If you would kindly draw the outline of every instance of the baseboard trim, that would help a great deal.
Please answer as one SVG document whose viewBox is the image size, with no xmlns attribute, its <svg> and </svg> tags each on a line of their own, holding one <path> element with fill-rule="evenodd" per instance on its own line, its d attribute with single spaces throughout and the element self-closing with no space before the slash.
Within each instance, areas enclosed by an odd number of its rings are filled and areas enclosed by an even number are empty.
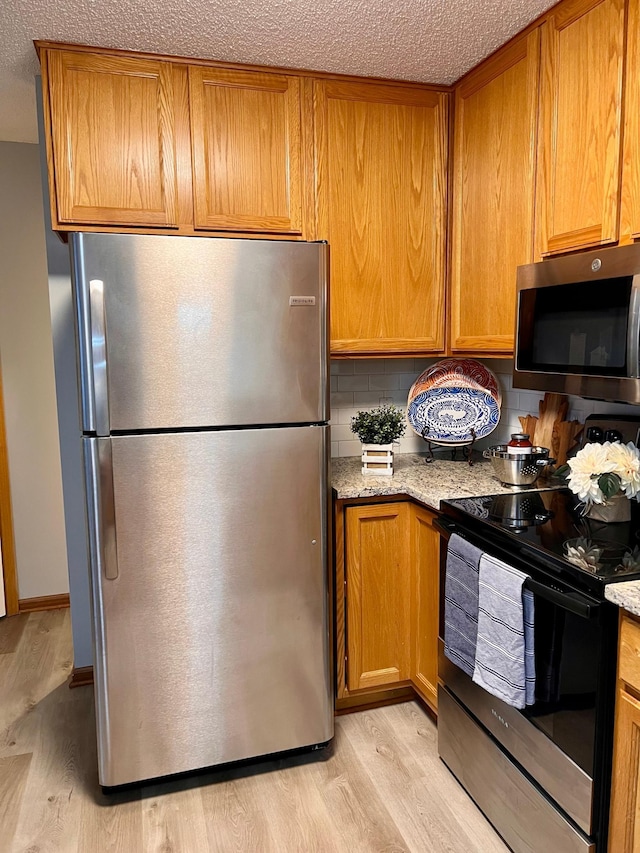
<svg viewBox="0 0 640 853">
<path fill-rule="evenodd" d="M 93 666 L 87 666 L 83 667 L 74 668 L 70 677 L 69 688 L 75 688 L 90 685 L 94 683 L 93 672 Z"/>
<path fill-rule="evenodd" d="M 68 608 L 70 605 L 69 593 L 55 595 L 45 596 L 23 599 L 19 599 L 18 603 L 19 609 L 19 613 L 24 613 L 51 610 L 53 609 Z"/>
</svg>

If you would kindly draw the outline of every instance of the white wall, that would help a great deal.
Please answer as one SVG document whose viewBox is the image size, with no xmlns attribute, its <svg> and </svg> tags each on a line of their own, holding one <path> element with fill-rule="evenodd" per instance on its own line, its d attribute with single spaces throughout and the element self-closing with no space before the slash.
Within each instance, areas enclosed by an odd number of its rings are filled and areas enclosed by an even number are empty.
<svg viewBox="0 0 640 853">
<path fill-rule="evenodd" d="M 331 419 L 332 457 L 360 455 L 360 443 L 350 430 L 351 419 L 359 409 L 372 408 L 381 404 L 393 403 L 406 410 L 409 388 L 423 370 L 438 359 L 395 359 L 331 360 Z M 503 394 L 500 423 L 492 434 L 477 444 L 480 449 L 491 445 L 508 442 L 511 433 L 521 431 L 518 415 L 523 414 L 538 415 L 538 404 L 544 395 L 540 392 L 512 389 L 513 359 L 480 359 L 496 374 Z M 587 400 L 577 397 L 570 397 L 569 419 L 578 419 L 582 424 L 589 413 L 616 413 L 640 415 L 640 407 Z M 408 427 L 397 448 L 398 452 L 419 452 L 427 450 L 425 442 Z M 449 450 L 439 448 L 436 453 L 448 456 Z"/>
<path fill-rule="evenodd" d="M 12 496 L 19 598 L 27 598 L 64 593 L 69 589 L 68 581 L 50 315 L 39 153 L 39 146 L 30 144 L 0 142 L 0 355 L 4 388 L 10 480 Z"/>
</svg>

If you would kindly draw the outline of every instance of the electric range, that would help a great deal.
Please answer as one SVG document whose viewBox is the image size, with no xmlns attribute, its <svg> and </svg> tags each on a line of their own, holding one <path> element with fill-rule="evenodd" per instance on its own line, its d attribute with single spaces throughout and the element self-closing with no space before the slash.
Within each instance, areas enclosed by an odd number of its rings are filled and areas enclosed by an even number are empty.
<svg viewBox="0 0 640 853">
<path fill-rule="evenodd" d="M 604 598 L 604 584 L 611 582 L 640 579 L 640 505 L 632 500 L 632 516 L 629 522 L 611 524 L 591 520 L 584 513 L 584 506 L 568 488 L 555 490 L 522 492 L 455 499 L 442 502 L 441 509 L 446 521 L 450 520 L 481 536 L 489 538 L 492 543 L 525 560 L 533 560 L 551 571 Z"/>
<path fill-rule="evenodd" d="M 535 614 L 536 702 L 520 711 L 488 693 L 444 655 L 443 607 L 441 601 L 438 673 L 440 679 L 438 745 L 441 757 L 515 853 L 547 853 L 552 850 L 574 853 L 605 853 L 607 844 L 617 647 L 618 608 L 603 598 L 606 583 L 640 579 L 640 505 L 631 500 L 631 521 L 623 523 L 605 523 L 586 518 L 584 507 L 568 488 L 541 490 L 535 489 L 443 501 L 437 523 L 442 533 L 440 584 L 444 591 L 448 540 L 454 533 L 528 575 L 524 585 L 533 593 Z M 584 442 L 638 441 L 640 420 L 634 417 L 591 416 L 585 425 Z"/>
</svg>

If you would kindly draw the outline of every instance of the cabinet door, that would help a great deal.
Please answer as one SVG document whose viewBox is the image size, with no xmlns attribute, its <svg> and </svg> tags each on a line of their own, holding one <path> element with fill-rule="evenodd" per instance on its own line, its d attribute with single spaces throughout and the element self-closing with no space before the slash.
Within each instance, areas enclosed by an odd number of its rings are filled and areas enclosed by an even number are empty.
<svg viewBox="0 0 640 853">
<path fill-rule="evenodd" d="M 196 228 L 253 232 L 301 233 L 301 107 L 299 78 L 266 73 L 224 70 L 193 66 L 189 72 Z"/>
<path fill-rule="evenodd" d="M 624 0 L 571 0 L 559 5 L 542 28 L 541 96 L 537 186 L 538 202 L 536 220 L 538 253 L 543 256 L 575 249 L 614 243 L 618 237 L 619 179 L 621 135 L 624 34 Z"/>
<path fill-rule="evenodd" d="M 640 849 L 640 703 L 623 689 L 619 689 L 617 694 L 612 792 L 612 805 L 609 835 L 609 850 L 619 853 L 639 853 Z"/>
<path fill-rule="evenodd" d="M 408 680 L 410 676 L 410 600 L 411 588 L 409 567 L 408 540 L 410 506 L 407 502 L 350 507 L 346 511 L 346 598 L 347 620 L 347 684 L 349 691 L 389 685 Z"/>
<path fill-rule="evenodd" d="M 533 261 L 534 180 L 539 58 L 539 33 L 536 29 L 527 37 L 515 42 L 466 79 L 456 92 L 455 115 L 454 192 L 451 322 L 451 347 L 453 351 L 488 353 L 508 353 L 513 352 L 517 266 Z"/>
<path fill-rule="evenodd" d="M 364 83 L 315 81 L 318 236 L 329 241 L 331 253 L 331 350 L 339 354 L 431 352 L 442 350 L 444 342 L 445 203 L 447 150 L 447 95 L 418 88 Z"/>
<path fill-rule="evenodd" d="M 412 613 L 412 627 L 413 653 L 411 668 L 411 678 L 420 695 L 437 711 L 437 659 L 439 600 L 439 558 L 440 536 L 433 524 L 435 514 L 417 506 L 411 505 L 411 565 L 413 574 Z"/>
<path fill-rule="evenodd" d="M 164 227 L 176 225 L 176 175 L 174 145 L 174 121 L 173 68 L 170 63 L 147 59 L 134 59 L 67 51 L 47 50 L 46 70 L 49 101 L 52 149 L 58 224 L 66 223 Z"/>
<path fill-rule="evenodd" d="M 627 63 L 625 75 L 625 109 L 622 178 L 621 196 L 620 243 L 627 243 L 640 239 L 640 17 L 640 0 L 630 0 L 628 6 Z"/>
</svg>

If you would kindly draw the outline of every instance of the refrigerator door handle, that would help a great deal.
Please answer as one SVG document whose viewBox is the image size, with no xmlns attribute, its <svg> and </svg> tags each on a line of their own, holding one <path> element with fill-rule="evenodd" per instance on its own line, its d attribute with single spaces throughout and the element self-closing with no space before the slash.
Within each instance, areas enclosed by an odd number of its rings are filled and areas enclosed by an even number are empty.
<svg viewBox="0 0 640 853">
<path fill-rule="evenodd" d="M 89 284 L 90 319 L 91 327 L 91 354 L 93 407 L 95 414 L 95 429 L 98 436 L 108 436 L 110 428 L 109 419 L 107 369 L 106 329 L 104 297 L 104 281 L 97 279 L 91 279 Z"/>
<path fill-rule="evenodd" d="M 85 261 L 84 233 L 73 234 L 70 240 L 72 269 L 76 287 L 76 305 L 79 339 L 80 385 L 81 394 L 82 426 L 83 431 L 105 436 L 109 435 L 110 421 L 109 417 L 106 351 L 106 328 L 103 281 L 98 279 L 88 280 Z"/>
<path fill-rule="evenodd" d="M 83 432 L 95 432 L 96 428 L 95 397 L 93 390 L 92 341 L 89 289 L 86 276 L 85 267 L 83 233 L 71 234 L 70 241 L 70 248 L 72 272 L 75 285 L 75 301 L 79 341 L 78 343 L 82 428 Z"/>
<path fill-rule="evenodd" d="M 85 465 L 87 484 L 89 521 L 92 557 L 91 561 L 94 584 L 99 585 L 102 576 L 107 580 L 114 580 L 118 578 L 117 550 L 111 438 L 86 438 L 84 442 L 85 452 Z"/>
</svg>

